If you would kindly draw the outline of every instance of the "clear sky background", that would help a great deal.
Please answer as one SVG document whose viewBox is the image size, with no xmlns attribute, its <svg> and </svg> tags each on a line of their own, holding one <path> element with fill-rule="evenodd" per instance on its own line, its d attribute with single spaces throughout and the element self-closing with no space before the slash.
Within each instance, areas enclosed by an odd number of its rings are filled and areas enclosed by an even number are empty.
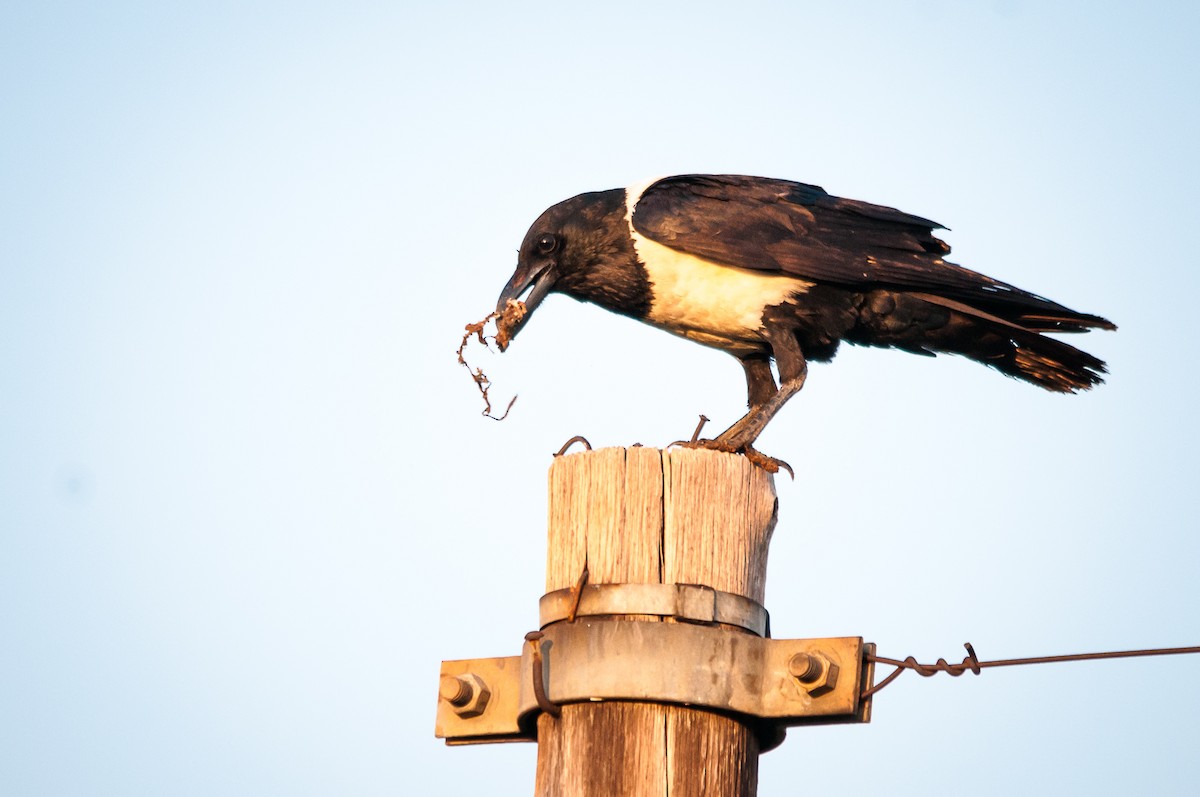
<svg viewBox="0 0 1200 797">
<path fill-rule="evenodd" d="M 473 352 L 503 395 L 521 394 L 507 422 L 483 420 L 476 391 L 453 357 L 463 327 L 492 308 L 529 223 L 554 201 L 677 172 L 738 172 L 796 179 L 942 221 L 956 262 L 1117 322 L 1121 330 L 1074 339 L 1110 364 L 1110 384 L 1080 397 L 1053 396 L 965 361 L 845 348 L 767 430 L 760 448 L 793 463 L 797 479 L 777 481 L 782 513 L 772 552 L 767 598 L 776 637 L 865 636 L 886 656 L 960 660 L 965 640 L 985 659 L 1200 643 L 1195 317 L 1200 169 L 1200 7 L 1193 3 L 688 3 L 137 3 L 10 3 L 0 14 L 0 787 L 4 795 L 529 795 L 537 750 L 531 744 L 448 749 L 432 737 L 439 660 L 517 654 L 543 588 L 546 471 L 551 452 L 576 433 L 599 445 L 662 444 L 689 435 L 701 411 L 718 427 L 737 418 L 746 396 L 733 359 L 561 297 L 549 299 L 505 356 Z M 987 670 L 981 677 L 903 677 L 879 695 L 871 725 L 799 730 L 761 760 L 761 794 L 1195 794 L 1200 776 L 1200 656 Z"/>
</svg>

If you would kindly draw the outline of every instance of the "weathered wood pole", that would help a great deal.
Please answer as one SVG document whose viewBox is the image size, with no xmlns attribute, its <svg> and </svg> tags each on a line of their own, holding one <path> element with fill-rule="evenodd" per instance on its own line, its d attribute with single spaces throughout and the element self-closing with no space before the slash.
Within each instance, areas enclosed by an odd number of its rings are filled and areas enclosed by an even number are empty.
<svg viewBox="0 0 1200 797">
<path fill-rule="evenodd" d="M 590 584 L 617 583 L 698 584 L 763 602 L 769 541 L 776 521 L 777 504 L 772 476 L 741 456 L 703 450 L 631 447 L 596 450 L 558 457 L 550 468 L 547 592 L 573 586 L 587 564 Z M 742 797 L 756 794 L 759 746 L 751 727 L 734 717 L 690 707 L 637 702 L 607 701 L 564 705 L 559 719 L 543 713 L 538 720 L 537 797 L 636 795 Z M 651 622 L 661 618 L 634 615 L 623 619 Z"/>
</svg>

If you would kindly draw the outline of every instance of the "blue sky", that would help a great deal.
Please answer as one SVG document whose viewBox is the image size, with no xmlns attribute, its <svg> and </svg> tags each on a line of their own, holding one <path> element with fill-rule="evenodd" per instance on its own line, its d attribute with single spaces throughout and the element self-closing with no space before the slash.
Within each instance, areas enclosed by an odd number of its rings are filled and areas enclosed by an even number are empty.
<svg viewBox="0 0 1200 797">
<path fill-rule="evenodd" d="M 797 480 L 778 480 L 782 514 L 772 551 L 767 600 L 777 637 L 864 636 L 888 656 L 957 659 L 969 639 L 983 659 L 1200 643 L 1194 484 L 1196 371 L 1190 329 L 1199 281 L 1195 261 L 1200 12 L 1185 4 L 1009 3 L 495 4 L 32 4 L 0 12 L 0 509 L 0 791 L 8 795 L 530 794 L 536 750 L 532 745 L 446 749 L 432 735 L 439 660 L 515 653 L 534 622 L 543 579 L 546 467 L 563 440 L 584 433 L 595 445 L 663 444 L 689 434 L 701 411 L 720 424 L 736 419 L 746 396 L 734 360 L 561 297 L 549 299 L 505 356 L 476 355 L 503 394 L 522 396 L 503 424 L 480 418 L 478 395 L 452 356 L 464 324 L 485 315 L 515 264 L 514 251 L 534 217 L 560 198 L 678 172 L 738 172 L 796 179 L 941 221 L 956 262 L 1119 323 L 1078 341 L 1110 364 L 1110 383 L 1082 397 L 1052 396 L 964 361 L 845 348 L 772 423 L 760 446 L 796 466 Z M 905 676 L 879 695 L 871 725 L 801 731 L 762 759 L 760 793 L 1193 794 L 1200 768 L 1195 752 L 1198 662 L 1184 657 L 995 670 L 958 679 Z"/>
</svg>

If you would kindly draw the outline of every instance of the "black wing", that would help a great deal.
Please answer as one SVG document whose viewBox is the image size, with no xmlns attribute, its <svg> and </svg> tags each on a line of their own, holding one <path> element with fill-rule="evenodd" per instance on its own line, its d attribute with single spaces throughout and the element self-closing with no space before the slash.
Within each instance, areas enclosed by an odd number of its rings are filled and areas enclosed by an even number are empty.
<svg viewBox="0 0 1200 797">
<path fill-rule="evenodd" d="M 635 231 L 669 247 L 719 263 L 748 269 L 784 272 L 808 280 L 855 289 L 870 287 L 917 292 L 964 305 L 1035 330 L 1080 331 L 1096 326 L 1114 328 L 1106 319 L 1076 312 L 1054 302 L 941 259 L 951 248 L 932 234 L 938 223 L 883 206 L 835 197 L 817 186 L 776 179 L 731 175 L 683 175 L 662 179 L 645 190 L 637 203 L 632 220 Z"/>
</svg>

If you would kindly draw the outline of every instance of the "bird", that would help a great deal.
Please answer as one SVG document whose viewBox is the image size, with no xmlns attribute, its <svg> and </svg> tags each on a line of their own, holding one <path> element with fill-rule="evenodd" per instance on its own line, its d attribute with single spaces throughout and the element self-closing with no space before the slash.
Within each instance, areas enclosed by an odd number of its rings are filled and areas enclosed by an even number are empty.
<svg viewBox="0 0 1200 797">
<path fill-rule="evenodd" d="M 755 455 L 767 465 L 780 462 L 758 454 L 752 446 L 779 409 L 804 386 L 810 362 L 831 361 L 842 343 L 896 349 L 920 355 L 957 354 L 1054 393 L 1075 393 L 1103 383 L 1104 361 L 1044 333 L 1076 333 L 1117 327 L 1101 316 L 1084 313 L 944 260 L 951 248 L 935 234 L 943 225 L 890 207 L 834 196 L 818 186 L 780 179 L 739 175 L 688 174 L 658 178 L 630 187 L 581 194 L 551 206 L 538 217 L 521 242 L 516 269 L 499 295 L 500 349 L 505 349 L 549 293 L 561 293 L 734 356 L 745 370 L 748 412 L 718 437 L 691 443 L 724 451 Z"/>
</svg>

